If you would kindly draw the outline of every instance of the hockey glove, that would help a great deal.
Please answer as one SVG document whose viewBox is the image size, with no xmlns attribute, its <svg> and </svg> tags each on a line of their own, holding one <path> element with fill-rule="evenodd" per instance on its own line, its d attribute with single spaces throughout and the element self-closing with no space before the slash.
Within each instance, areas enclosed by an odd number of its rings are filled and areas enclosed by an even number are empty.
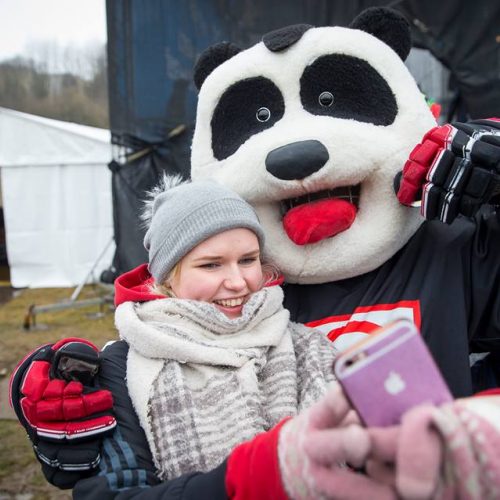
<svg viewBox="0 0 500 500">
<path fill-rule="evenodd" d="M 10 379 L 10 402 L 19 420 L 26 430 L 31 441 L 36 455 L 42 466 L 42 471 L 49 482 L 61 488 L 72 487 L 77 480 L 84 476 L 85 471 L 92 471 L 99 465 L 101 438 L 115 427 L 116 422 L 111 410 L 114 403 L 110 391 L 98 389 L 96 376 L 99 366 L 99 353 L 97 347 L 84 339 L 68 338 L 51 345 L 44 345 L 31 352 L 17 366 Z"/>
<path fill-rule="evenodd" d="M 422 142 L 414 148 L 401 173 L 396 176 L 395 184 L 398 200 L 406 206 L 420 203 L 422 216 L 429 220 L 437 219 L 449 224 L 459 215 L 473 217 L 482 205 L 489 202 L 500 193 L 500 122 L 490 119 L 467 123 L 456 123 L 434 128 L 425 135 Z"/>
</svg>

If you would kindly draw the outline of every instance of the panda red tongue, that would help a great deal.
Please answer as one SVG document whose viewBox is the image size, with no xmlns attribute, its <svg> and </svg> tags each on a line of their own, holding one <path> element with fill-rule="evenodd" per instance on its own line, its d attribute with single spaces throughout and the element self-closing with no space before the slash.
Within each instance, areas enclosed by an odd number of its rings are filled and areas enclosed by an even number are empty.
<svg viewBox="0 0 500 500">
<path fill-rule="evenodd" d="M 351 203 L 342 199 L 325 199 L 297 206 L 288 211 L 283 218 L 283 226 L 289 238 L 297 245 L 304 245 L 314 243 L 333 236 L 349 228 L 352 224 L 356 216 L 356 207 Z"/>
</svg>

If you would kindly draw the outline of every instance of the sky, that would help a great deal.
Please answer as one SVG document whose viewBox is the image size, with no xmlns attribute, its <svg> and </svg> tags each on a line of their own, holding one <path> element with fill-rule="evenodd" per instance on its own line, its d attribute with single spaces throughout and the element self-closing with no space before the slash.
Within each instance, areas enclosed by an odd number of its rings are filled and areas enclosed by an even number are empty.
<svg viewBox="0 0 500 500">
<path fill-rule="evenodd" d="M 38 42 L 49 43 L 55 42 L 63 46 L 83 47 L 106 42 L 105 0 L 0 0 L 0 61 L 13 57 L 26 55 L 33 52 L 32 46 Z"/>
</svg>

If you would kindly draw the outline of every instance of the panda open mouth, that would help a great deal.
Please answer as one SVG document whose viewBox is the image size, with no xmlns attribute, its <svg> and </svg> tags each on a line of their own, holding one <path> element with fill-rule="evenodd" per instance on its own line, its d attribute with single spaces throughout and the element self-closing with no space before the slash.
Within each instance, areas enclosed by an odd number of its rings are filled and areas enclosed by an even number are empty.
<svg viewBox="0 0 500 500">
<path fill-rule="evenodd" d="M 290 210 L 297 206 L 313 202 L 324 199 L 333 199 L 333 198 L 346 200 L 358 207 L 360 194 L 360 184 L 353 186 L 344 186 L 312 193 L 308 193 L 300 197 L 286 199 L 281 201 L 281 205 L 282 215 L 284 215 Z"/>
<path fill-rule="evenodd" d="M 345 186 L 314 193 L 309 193 L 301 197 L 282 200 L 281 207 L 284 228 L 289 238 L 297 245 L 303 245 L 316 243 L 326 238 L 332 237 L 349 228 L 354 221 L 359 204 L 360 192 L 360 184 L 353 186 Z"/>
</svg>

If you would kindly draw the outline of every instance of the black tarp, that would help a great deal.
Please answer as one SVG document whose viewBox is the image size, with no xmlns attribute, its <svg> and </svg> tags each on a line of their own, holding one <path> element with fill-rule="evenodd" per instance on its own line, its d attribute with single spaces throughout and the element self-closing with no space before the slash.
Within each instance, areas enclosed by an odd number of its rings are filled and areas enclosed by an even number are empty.
<svg viewBox="0 0 500 500">
<path fill-rule="evenodd" d="M 138 149 L 140 156 L 136 159 L 123 163 L 113 160 L 109 166 L 112 172 L 112 190 L 114 237 L 116 245 L 116 249 L 111 268 L 100 276 L 103 281 L 110 283 L 120 274 L 142 263 L 147 261 L 147 255 L 142 243 L 145 231 L 145 227 L 140 218 L 143 202 L 147 191 L 157 184 L 161 174 L 165 171 L 171 174 L 179 174 L 188 177 L 190 131 L 167 140 L 165 144 L 158 144 L 153 147 L 142 142 L 136 140 L 136 144 L 140 144 L 142 149 Z"/>
<path fill-rule="evenodd" d="M 413 42 L 415 46 L 426 48 L 452 72 L 452 84 L 456 94 L 456 106 L 461 118 L 481 118 L 495 116 L 500 116 L 500 2 L 496 0 L 448 1 L 437 4 L 431 1 L 398 1 L 396 6 L 411 22 Z M 450 119 L 455 110 L 451 110 Z"/>
<path fill-rule="evenodd" d="M 192 69 L 198 55 L 211 44 L 225 39 L 245 48 L 259 41 L 264 33 L 289 24 L 308 23 L 315 25 L 347 25 L 365 6 L 381 4 L 376 1 L 293 0 L 273 2 L 266 0 L 163 0 L 124 0 L 119 2 L 107 1 L 108 41 L 108 62 L 111 129 L 115 143 L 134 147 L 138 146 L 137 140 L 151 144 L 161 144 L 172 130 L 180 124 L 193 124 L 195 116 L 196 91 L 192 81 Z"/>
<path fill-rule="evenodd" d="M 404 13 L 410 21 L 418 46 L 429 49 L 444 64 L 450 68 L 457 91 L 456 104 L 462 115 L 477 117 L 500 115 L 500 2 L 485 0 L 466 2 L 448 0 L 437 5 L 429 0 L 391 2 L 335 0 L 286 0 L 271 2 L 264 0 L 125 0 L 119 1 L 107 0 L 109 91 L 112 141 L 129 154 L 113 163 L 113 200 L 116 249 L 113 273 L 121 273 L 146 260 L 146 254 L 142 246 L 143 229 L 139 223 L 138 214 L 144 193 L 156 183 L 161 172 L 178 173 L 189 177 L 189 149 L 195 118 L 196 90 L 192 81 L 192 69 L 198 55 L 208 46 L 225 39 L 245 48 L 260 40 L 264 33 L 285 25 L 303 23 L 317 25 L 348 25 L 361 10 L 372 5 L 390 5 Z"/>
</svg>

